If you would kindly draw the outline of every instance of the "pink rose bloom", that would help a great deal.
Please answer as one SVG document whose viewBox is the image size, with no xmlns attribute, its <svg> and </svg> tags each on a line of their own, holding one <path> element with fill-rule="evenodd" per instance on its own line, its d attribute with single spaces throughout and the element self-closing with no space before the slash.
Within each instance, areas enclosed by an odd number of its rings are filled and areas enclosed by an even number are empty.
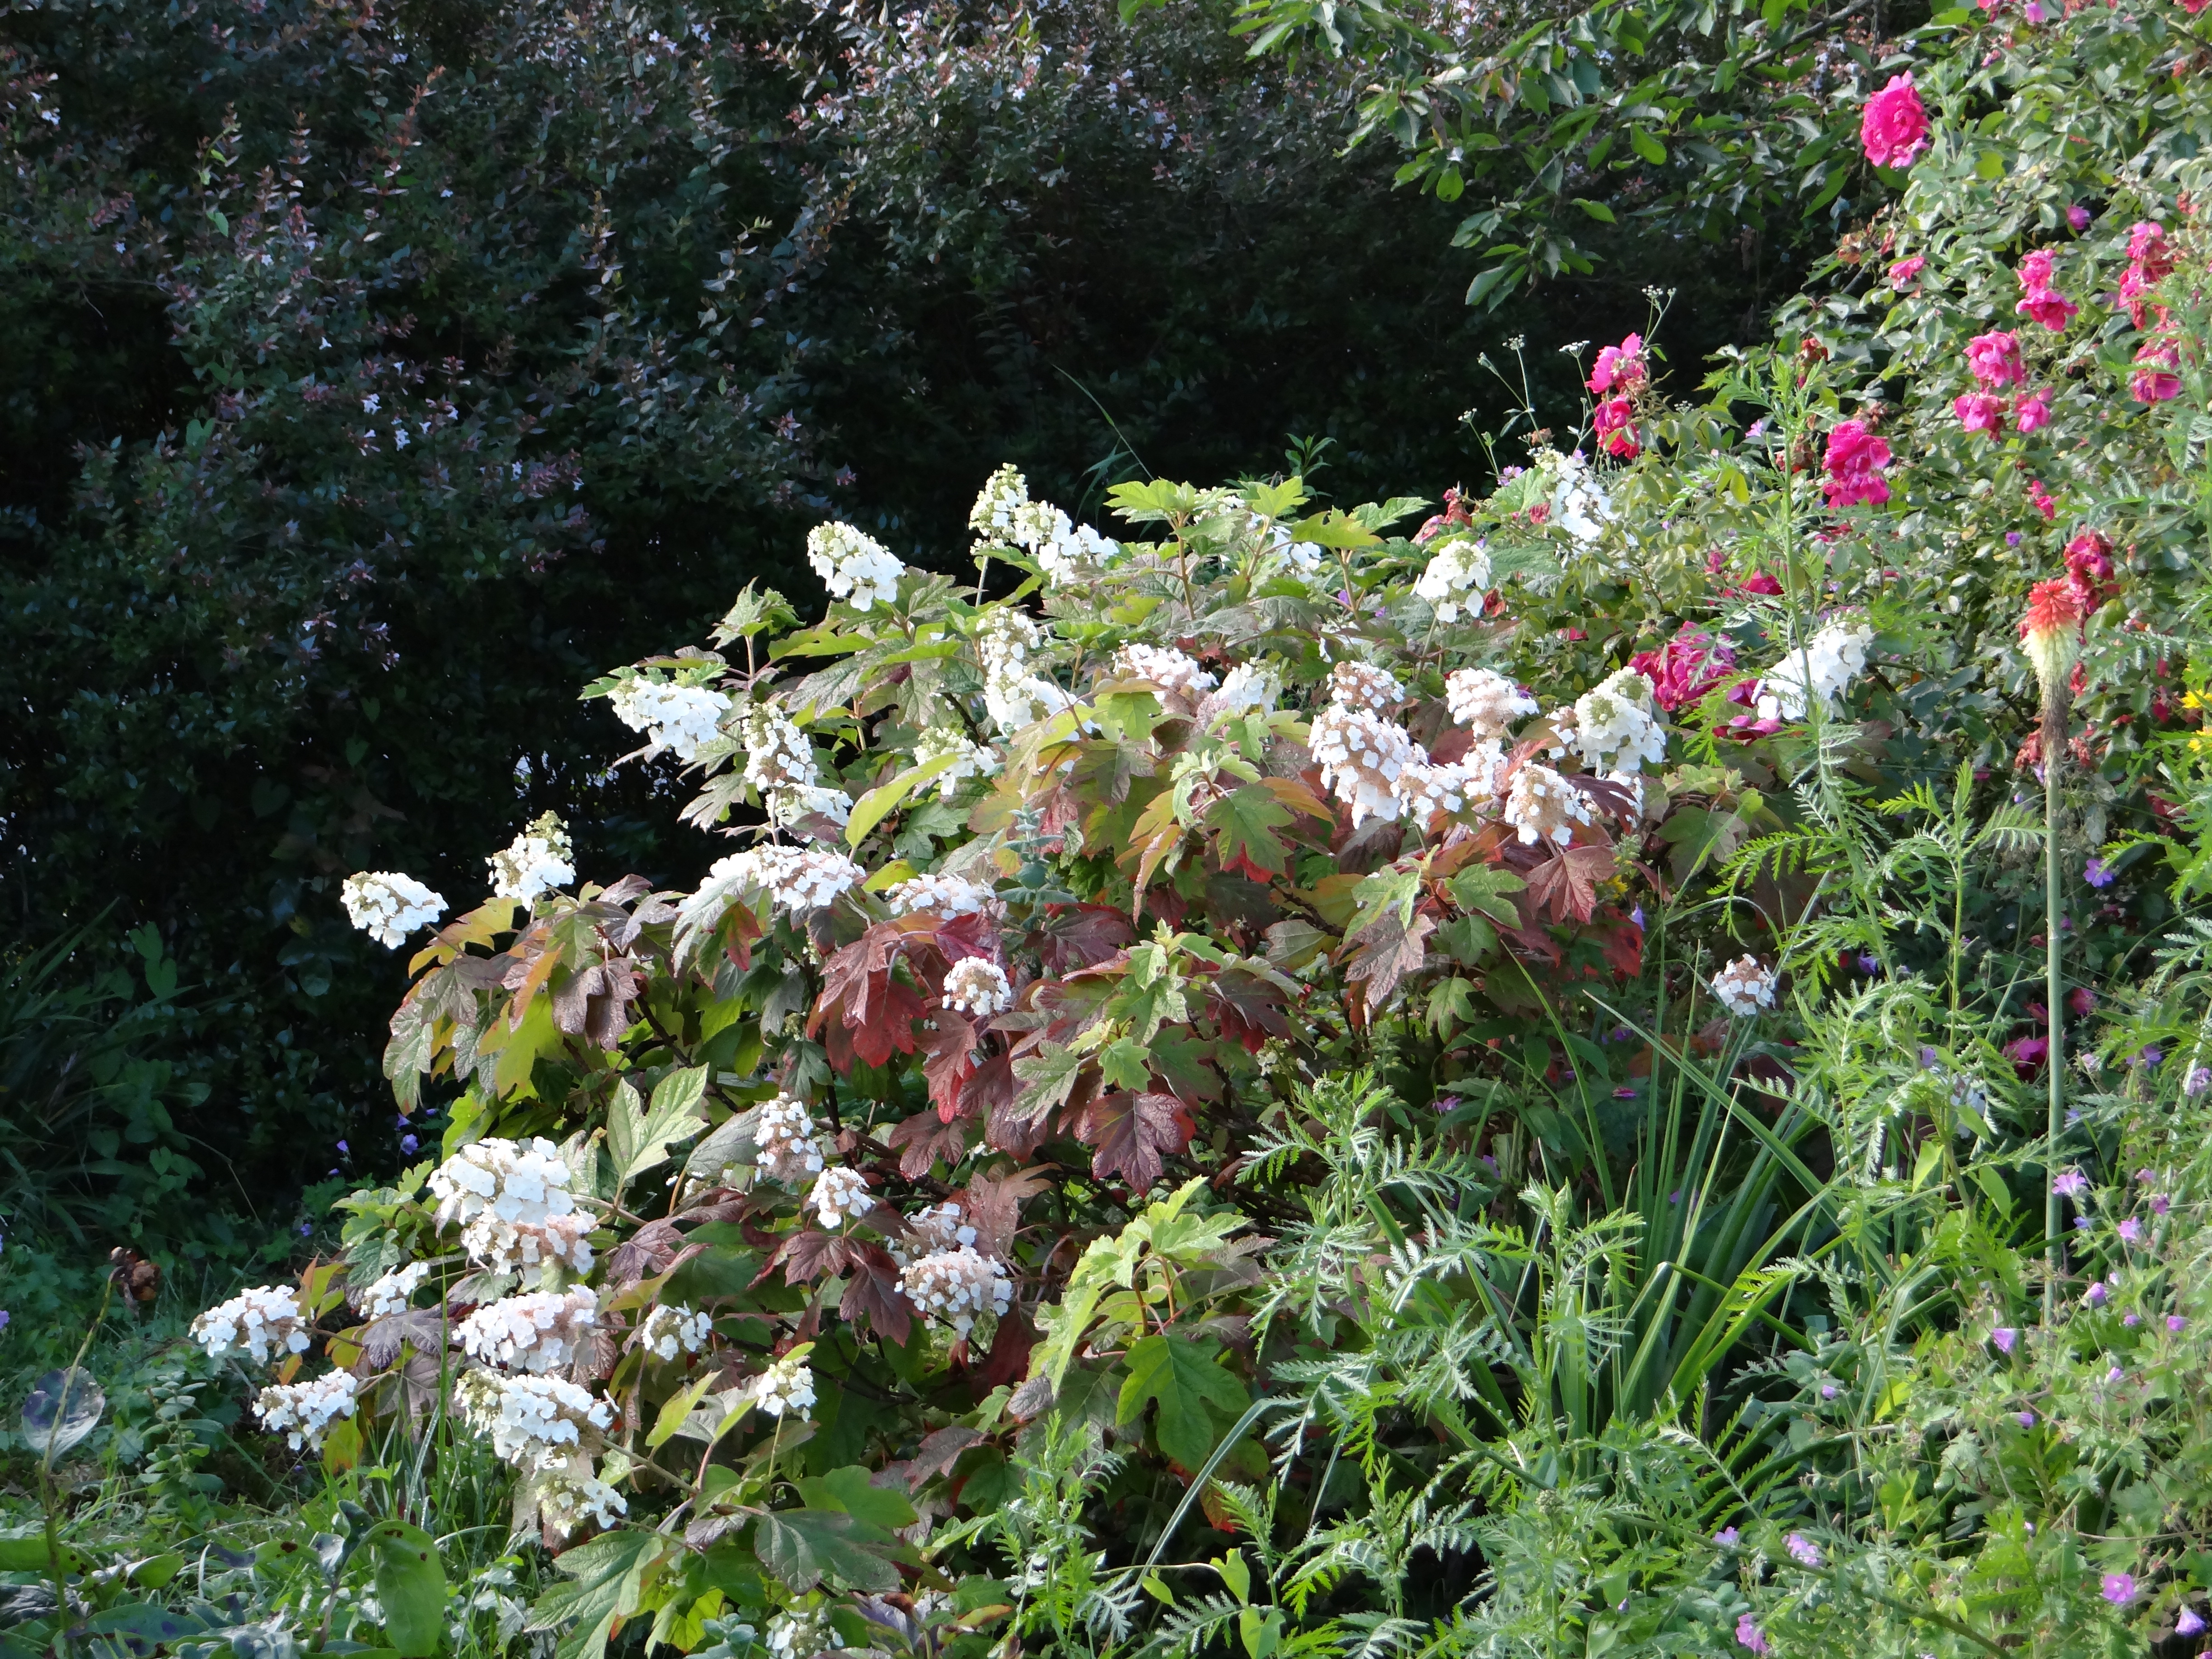
<svg viewBox="0 0 2212 1659">
<path fill-rule="evenodd" d="M 1698 701 L 1735 667 L 1732 649 L 1693 626 L 1686 625 L 1658 652 L 1644 652 L 1632 657 L 1627 665 L 1653 683 L 1655 701 L 1668 713 Z"/>
<path fill-rule="evenodd" d="M 1954 400 L 1954 411 L 1967 433 L 1982 433 L 1996 435 L 2002 423 L 2006 405 L 2002 398 L 1988 393 L 1964 394 Z"/>
<path fill-rule="evenodd" d="M 1631 401 L 1625 396 L 1600 402 L 1594 413 L 1594 427 L 1601 449 L 1621 460 L 1633 460 L 1641 450 L 1632 423 Z"/>
<path fill-rule="evenodd" d="M 2033 393 L 2021 397 L 2015 406 L 2014 416 L 2017 430 L 2022 434 L 2033 433 L 2048 424 L 2051 418 L 2047 391 L 2039 390 Z"/>
<path fill-rule="evenodd" d="M 2066 211 L 2066 216 L 2070 227 L 2077 234 L 2086 230 L 2092 220 L 2091 211 L 2080 204 L 2069 204 Z M 2208 0 L 2199 0 L 2199 3 L 2205 3 Z"/>
<path fill-rule="evenodd" d="M 2178 374 L 2170 371 L 2179 368 L 2179 351 L 2170 339 L 2158 339 L 2148 343 L 2136 353 L 2135 362 L 2142 366 L 2135 370 L 2130 378 L 2130 397 L 2136 401 L 2152 404 L 2178 398 L 2182 386 Z"/>
<path fill-rule="evenodd" d="M 1863 422 L 1856 419 L 1841 422 L 1832 433 L 1823 458 L 1828 477 L 1823 488 L 1831 508 L 1863 503 L 1878 505 L 1887 503 L 1891 494 L 1881 471 L 1892 459 L 1892 450 L 1886 441 L 1870 433 Z"/>
<path fill-rule="evenodd" d="M 1918 276 L 1928 262 L 1923 257 L 1915 256 L 1899 259 L 1889 266 L 1887 276 L 1890 285 L 1896 290 L 1902 292 L 1917 284 Z"/>
<path fill-rule="evenodd" d="M 2063 332 L 2079 307 L 2048 288 L 2030 290 L 2015 307 L 2015 313 L 2029 317 L 2050 331 Z"/>
<path fill-rule="evenodd" d="M 2173 258 L 2162 226 L 2154 222 L 2139 222 L 2131 228 L 2129 248 L 2130 266 L 2122 281 L 2118 295 L 2129 308 L 2133 325 L 2139 330 L 2146 327 L 2148 312 L 2157 310 L 2162 323 L 2166 311 L 2148 301 L 2148 296 L 2173 270 Z"/>
<path fill-rule="evenodd" d="M 1742 583 L 1739 591 L 1744 593 L 1767 596 L 1779 596 L 1783 592 L 1779 580 L 1767 572 L 1755 572 Z"/>
<path fill-rule="evenodd" d="M 2016 335 L 2008 331 L 1994 331 L 1971 338 L 1966 348 L 1967 366 L 1977 381 L 1985 389 L 1996 389 L 2021 383 L 2026 376 Z"/>
<path fill-rule="evenodd" d="M 2032 478 L 2028 481 L 2027 492 L 2033 503 L 2047 522 L 2056 520 L 2056 502 L 2040 480 Z"/>
<path fill-rule="evenodd" d="M 2050 250 L 2038 249 L 2031 252 L 2022 258 L 2016 273 L 2023 289 L 2029 292 L 2051 287 L 2053 283 L 2055 255 Z"/>
<path fill-rule="evenodd" d="M 1617 346 L 1601 348 L 1588 384 L 1589 390 L 1601 396 L 1619 388 L 1626 392 L 1644 385 L 1648 378 L 1648 368 L 1642 356 L 1643 343 L 1640 335 L 1631 333 Z"/>
<path fill-rule="evenodd" d="M 1908 167 L 1929 143 L 1929 125 L 1926 112 L 1910 73 L 1894 76 L 1887 85 L 1870 96 L 1863 114 L 1862 141 L 1868 161 L 1879 167 Z"/>
</svg>

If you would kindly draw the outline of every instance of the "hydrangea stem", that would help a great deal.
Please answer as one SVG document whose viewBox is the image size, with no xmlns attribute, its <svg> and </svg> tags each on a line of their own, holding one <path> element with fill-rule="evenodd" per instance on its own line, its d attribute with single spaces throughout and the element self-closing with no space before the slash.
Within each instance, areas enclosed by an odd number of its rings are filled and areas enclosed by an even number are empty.
<svg viewBox="0 0 2212 1659">
<path fill-rule="evenodd" d="M 2047 1133 L 2051 1170 L 2055 1176 L 2059 1140 L 2064 1127 L 2062 932 L 2063 902 L 2060 881 L 2059 798 L 2067 732 L 2066 690 L 2062 680 L 2047 688 L 2044 702 L 2041 741 L 2045 800 L 2045 959 L 2047 1027 Z M 2054 1182 L 2046 1184 L 2046 1277 L 2044 1295 L 2044 1322 L 2048 1328 L 2055 1316 L 2057 1290 L 2063 1263 L 2060 1199 Z"/>
</svg>

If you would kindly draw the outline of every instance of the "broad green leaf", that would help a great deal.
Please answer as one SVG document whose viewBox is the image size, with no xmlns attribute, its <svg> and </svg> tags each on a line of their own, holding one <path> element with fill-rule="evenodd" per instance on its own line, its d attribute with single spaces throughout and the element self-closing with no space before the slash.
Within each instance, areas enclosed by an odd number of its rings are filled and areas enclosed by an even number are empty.
<svg viewBox="0 0 2212 1659">
<path fill-rule="evenodd" d="M 645 1442 L 648 1449 L 656 1449 L 675 1435 L 683 1426 L 693 1410 L 724 1376 L 718 1370 L 708 1370 L 665 1402 Z"/>
<path fill-rule="evenodd" d="M 1198 1469 L 1217 1439 L 1214 1425 L 1205 1407 L 1209 1401 L 1233 1417 L 1249 1403 L 1244 1386 L 1193 1341 L 1168 1333 L 1147 1337 L 1128 1351 L 1128 1373 L 1118 1397 L 1117 1422 L 1126 1425 L 1140 1416 L 1147 1402 L 1158 1401 L 1157 1438 L 1163 1453 L 1188 1471 Z"/>
<path fill-rule="evenodd" d="M 421 1528 L 395 1520 L 379 1522 L 364 1540 L 372 1561 L 375 1591 L 384 1611 L 386 1632 L 394 1650 L 406 1659 L 425 1659 L 435 1651 L 444 1632 L 447 1589 L 445 1575 L 436 1541 Z"/>
<path fill-rule="evenodd" d="M 1291 822 L 1293 815 L 1267 788 L 1256 784 L 1247 784 L 1214 801 L 1206 811 L 1202 823 L 1214 832 L 1217 858 L 1224 868 L 1241 863 L 1255 873 L 1283 874 L 1288 867 L 1287 850 L 1274 831 Z"/>
<path fill-rule="evenodd" d="M 872 1486 L 868 1469 L 855 1466 L 834 1470 L 823 1476 L 800 1480 L 799 1488 L 810 1509 L 842 1510 L 869 1524 L 891 1529 L 914 1525 L 918 1514 L 908 1501 L 894 1488 Z"/>
<path fill-rule="evenodd" d="M 626 1081 L 618 1086 L 609 1115 L 609 1145 L 619 1185 L 626 1186 L 634 1177 L 669 1160 L 672 1144 L 690 1139 L 706 1126 L 700 1103 L 708 1078 L 708 1067 L 680 1068 L 665 1075 L 655 1088 L 649 1104 L 641 1106 L 636 1091 Z"/>
<path fill-rule="evenodd" d="M 549 1631 L 573 1622 L 574 1627 L 560 1644 L 558 1659 L 604 1659 L 607 1639 L 617 1620 L 638 1611 L 643 1576 L 673 1543 L 648 1530 L 624 1528 L 602 1534 L 556 1557 L 555 1565 L 574 1582 L 557 1585 L 540 1596 L 532 1607 L 528 1629 Z"/>
<path fill-rule="evenodd" d="M 848 845 L 858 848 L 872 829 L 893 811 L 916 787 L 941 775 L 963 757 L 957 751 L 944 755 L 923 765 L 908 769 L 890 781 L 865 793 L 855 805 L 845 829 Z"/>
<path fill-rule="evenodd" d="M 804 1509 L 762 1515 L 754 1531 L 754 1550 L 763 1565 L 793 1591 L 802 1593 L 829 1579 L 852 1589 L 884 1595 L 899 1589 L 900 1574 L 890 1558 L 894 1540 L 884 1531 L 844 1511 Z"/>
</svg>

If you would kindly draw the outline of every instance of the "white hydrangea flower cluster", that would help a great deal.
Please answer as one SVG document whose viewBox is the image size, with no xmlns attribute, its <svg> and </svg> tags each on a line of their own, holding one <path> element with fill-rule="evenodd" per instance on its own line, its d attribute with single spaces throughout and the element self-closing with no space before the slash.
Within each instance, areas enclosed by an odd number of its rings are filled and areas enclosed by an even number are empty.
<svg viewBox="0 0 2212 1659">
<path fill-rule="evenodd" d="M 201 1314 L 190 1327 L 190 1335 L 214 1359 L 245 1355 L 257 1364 L 266 1364 L 271 1357 L 305 1352 L 309 1345 L 305 1320 L 295 1291 L 289 1286 L 252 1287 Z"/>
<path fill-rule="evenodd" d="M 678 1352 L 696 1353 L 705 1347 L 712 1334 L 711 1316 L 683 1305 L 655 1305 L 639 1328 L 638 1345 L 665 1361 L 674 1361 Z"/>
<path fill-rule="evenodd" d="M 769 1415 L 779 1419 L 789 1413 L 805 1420 L 816 1400 L 814 1375 L 810 1366 L 786 1356 L 744 1386 L 751 1404 Z"/>
<path fill-rule="evenodd" d="M 1032 619 L 1006 606 L 987 611 L 975 636 L 979 659 L 984 672 L 984 698 L 987 713 L 1002 733 L 1012 733 L 1067 705 L 1068 700 L 1054 684 L 1027 671 L 1030 653 L 1042 648 L 1043 634 Z"/>
<path fill-rule="evenodd" d="M 905 566 L 878 543 L 850 524 L 836 522 L 816 526 L 808 534 L 808 562 L 834 597 L 845 599 L 856 610 L 866 611 L 878 601 L 890 602 L 905 570 Z"/>
<path fill-rule="evenodd" d="M 406 1311 L 411 1304 L 412 1295 L 428 1277 L 429 1268 L 427 1263 L 415 1262 L 387 1273 L 360 1289 L 354 1297 L 356 1304 L 365 1319 L 373 1322 Z"/>
<path fill-rule="evenodd" d="M 969 957 L 953 964 L 945 975 L 943 1002 L 947 1008 L 981 1018 L 1003 1012 L 1012 1006 L 1013 994 L 1007 975 L 997 963 L 983 957 Z"/>
<path fill-rule="evenodd" d="M 814 1137 L 811 1115 L 805 1103 L 781 1091 L 759 1107 L 754 1136 L 760 1157 L 760 1167 L 772 1177 L 793 1187 L 802 1186 L 823 1171 L 825 1161 L 823 1150 Z"/>
<path fill-rule="evenodd" d="M 949 756 L 952 763 L 933 780 L 939 799 L 951 800 L 961 782 L 969 778 L 986 778 L 996 775 L 1003 766 L 997 750 L 973 740 L 952 726 L 933 726 L 920 733 L 913 753 L 915 765 L 921 768 Z"/>
<path fill-rule="evenodd" d="M 603 1528 L 611 1528 L 629 1512 L 626 1500 L 618 1491 L 597 1477 L 586 1462 L 581 1468 L 564 1465 L 550 1472 L 539 1488 L 539 1500 L 543 1509 L 550 1513 L 560 1530 L 573 1531 L 587 1520 Z"/>
<path fill-rule="evenodd" d="M 611 1403 L 565 1380 L 541 1376 L 507 1376 L 473 1367 L 463 1371 L 454 1385 L 454 1401 L 465 1423 L 491 1439 L 495 1455 L 524 1470 L 541 1467 L 562 1458 L 561 1448 L 580 1448 L 583 1430 L 605 1431 L 613 1420 Z"/>
<path fill-rule="evenodd" d="M 267 1433 L 284 1433 L 291 1449 L 320 1449 L 331 1424 L 337 1419 L 354 1415 L 359 1382 L 349 1372 L 335 1371 L 308 1382 L 270 1385 L 261 1389 L 252 1408 Z"/>
<path fill-rule="evenodd" d="M 813 747 L 803 731 L 785 711 L 770 702 L 755 702 L 744 705 L 737 716 L 732 732 L 746 752 L 742 776 L 764 795 L 781 787 L 811 786 L 819 781 L 819 771 Z"/>
<path fill-rule="evenodd" d="M 1760 678 L 1756 710 L 1761 719 L 1802 720 L 1806 716 L 1813 697 L 1817 696 L 1824 708 L 1833 708 L 1837 699 L 1863 671 L 1875 632 L 1870 624 L 1839 619 L 1823 626 L 1801 649 L 1790 652 Z"/>
<path fill-rule="evenodd" d="M 977 1243 L 977 1230 L 964 1222 L 961 1207 L 957 1202 L 947 1200 L 922 1210 L 905 1218 L 914 1236 L 913 1241 L 896 1237 L 889 1241 L 890 1252 L 902 1268 L 917 1257 L 955 1251 Z"/>
<path fill-rule="evenodd" d="M 842 1164 L 825 1168 L 816 1181 L 809 1198 L 823 1228 L 836 1230 L 848 1221 L 861 1221 L 873 1210 L 877 1202 L 863 1174 L 858 1170 Z"/>
<path fill-rule="evenodd" d="M 1715 994 L 1731 1015 L 1747 1018 L 1775 1006 L 1779 976 L 1748 953 L 1725 965 L 1712 976 L 1711 984 Z"/>
<path fill-rule="evenodd" d="M 1309 745 L 1326 786 L 1350 805 L 1355 827 L 1370 817 L 1393 821 L 1401 811 L 1399 785 L 1407 766 L 1416 763 L 1420 752 L 1404 728 L 1367 708 L 1334 702 L 1312 722 Z"/>
<path fill-rule="evenodd" d="M 769 1621 L 763 1642 L 773 1659 L 814 1659 L 823 1651 L 845 1648 L 846 1644 L 818 1607 L 781 1611 Z"/>
<path fill-rule="evenodd" d="M 1419 760 L 1406 766 L 1396 785 L 1400 799 L 1415 824 L 1424 824 L 1437 811 L 1456 812 L 1485 808 L 1495 803 L 1504 758 L 1501 746 L 1493 739 L 1474 745 L 1461 760 L 1443 764 Z"/>
<path fill-rule="evenodd" d="M 960 875 L 932 871 L 891 885 L 884 893 L 897 915 L 927 912 L 948 920 L 963 915 L 981 914 L 995 903 L 994 891 Z"/>
<path fill-rule="evenodd" d="M 442 896 L 411 877 L 398 872 L 357 872 L 345 879 L 340 896 L 352 926 L 389 948 L 397 948 L 412 932 L 437 921 L 447 908 Z"/>
<path fill-rule="evenodd" d="M 1119 544 L 1089 526 L 1074 526 L 1066 513 L 1048 502 L 1030 498 L 1024 477 L 1010 464 L 1001 465 L 984 484 L 968 520 L 981 541 L 1023 548 L 1034 555 L 1050 586 L 1062 587 L 1110 563 L 1121 552 Z"/>
<path fill-rule="evenodd" d="M 729 696 L 708 687 L 653 681 L 639 674 L 626 678 L 610 696 L 611 708 L 623 725 L 647 736 L 651 752 L 668 751 L 687 764 L 696 759 L 701 749 L 718 736 L 720 721 L 732 706 Z"/>
<path fill-rule="evenodd" d="M 1463 669 L 1452 672 L 1446 678 L 1447 703 L 1452 720 L 1472 729 L 1478 738 L 1504 738 L 1517 720 L 1537 711 L 1539 705 L 1509 679 L 1488 669 Z"/>
<path fill-rule="evenodd" d="M 1136 643 L 1125 644 L 1117 653 L 1114 669 L 1115 678 L 1145 681 L 1163 694 L 1195 700 L 1199 695 L 1218 684 L 1217 678 L 1181 650 Z"/>
<path fill-rule="evenodd" d="M 1432 554 L 1423 574 L 1414 585 L 1413 593 L 1431 605 L 1438 621 L 1449 624 L 1456 622 L 1463 609 L 1479 616 L 1484 593 L 1491 585 L 1492 568 L 1486 543 L 1456 535 L 1443 543 Z"/>
<path fill-rule="evenodd" d="M 488 858 L 495 896 L 532 903 L 541 895 L 566 886 L 576 880 L 572 842 L 559 816 L 550 811 L 531 823 L 504 850 Z"/>
<path fill-rule="evenodd" d="M 905 1267 L 901 1285 L 908 1301 L 926 1316 L 948 1326 L 964 1339 L 982 1315 L 1003 1316 L 1011 1305 L 1012 1287 L 1004 1263 L 981 1255 L 970 1246 L 935 1252 Z"/>
<path fill-rule="evenodd" d="M 708 882 L 685 908 L 704 904 L 710 893 L 721 896 L 736 889 L 765 890 L 777 910 L 795 916 L 833 902 L 841 894 L 865 881 L 866 872 L 847 855 L 830 849 L 801 849 L 777 843 L 764 843 L 720 860 L 710 870 Z"/>
<path fill-rule="evenodd" d="M 971 510 L 968 525 L 978 533 L 979 539 L 1012 544 L 1017 540 L 1017 514 L 1030 501 L 1024 476 L 1010 463 L 1001 465 L 986 481 Z"/>
<path fill-rule="evenodd" d="M 1663 763 L 1667 739 L 1652 707 L 1650 682 L 1634 669 L 1622 668 L 1578 699 L 1574 706 L 1573 745 L 1584 762 L 1605 774 L 1634 774 L 1646 763 Z"/>
<path fill-rule="evenodd" d="M 1331 673 L 1330 691 L 1332 702 L 1338 706 L 1381 714 L 1393 709 L 1405 700 L 1405 691 L 1400 682 L 1386 670 L 1373 665 L 1350 660 L 1337 663 Z"/>
<path fill-rule="evenodd" d="M 429 1190 L 440 1201 L 434 1216 L 440 1227 L 461 1223 L 461 1244 L 473 1261 L 495 1272 L 557 1261 L 579 1274 L 589 1272 L 593 1257 L 587 1237 L 593 1222 L 576 1209 L 569 1188 L 570 1172 L 555 1144 L 540 1137 L 526 1145 L 493 1137 L 459 1149 L 430 1176 Z"/>
<path fill-rule="evenodd" d="M 473 1358 L 500 1368 L 543 1375 L 574 1363 L 589 1332 L 597 1326 L 597 1295 L 590 1287 L 579 1285 L 564 1291 L 535 1291 L 507 1297 L 479 1307 L 454 1328 L 454 1340 Z"/>
<path fill-rule="evenodd" d="M 1610 499 L 1579 450 L 1567 455 L 1548 449 L 1538 456 L 1538 469 L 1549 486 L 1549 522 L 1556 524 L 1584 549 L 1595 544 L 1602 534 L 1604 526 L 1614 516 Z"/>
<path fill-rule="evenodd" d="M 1547 840 L 1563 848 L 1571 842 L 1574 824 L 1589 824 L 1595 816 L 1589 800 L 1566 779 L 1552 769 L 1526 762 L 1513 775 L 1502 813 L 1505 823 L 1515 829 L 1520 843 L 1534 845 Z"/>
<path fill-rule="evenodd" d="M 1229 671 L 1218 690 L 1207 700 L 1215 711 L 1267 710 L 1273 707 L 1280 692 L 1279 677 L 1265 664 L 1238 664 Z"/>
</svg>

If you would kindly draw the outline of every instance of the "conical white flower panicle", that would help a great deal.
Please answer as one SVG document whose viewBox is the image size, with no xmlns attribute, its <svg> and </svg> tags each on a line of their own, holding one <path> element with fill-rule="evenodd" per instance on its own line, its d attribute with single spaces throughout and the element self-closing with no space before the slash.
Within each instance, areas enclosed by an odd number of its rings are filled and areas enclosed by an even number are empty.
<svg viewBox="0 0 2212 1659">
<path fill-rule="evenodd" d="M 1469 727 L 1478 738 L 1504 738 L 1516 722 L 1537 712 L 1539 705 L 1509 679 L 1488 669 L 1463 669 L 1452 672 L 1446 678 L 1447 705 L 1453 720 Z"/>
<path fill-rule="evenodd" d="M 899 580 L 906 570 L 902 563 L 872 538 L 851 525 L 835 522 L 815 526 L 808 535 L 808 562 L 833 596 L 845 601 L 863 612 L 895 597 Z"/>
</svg>

